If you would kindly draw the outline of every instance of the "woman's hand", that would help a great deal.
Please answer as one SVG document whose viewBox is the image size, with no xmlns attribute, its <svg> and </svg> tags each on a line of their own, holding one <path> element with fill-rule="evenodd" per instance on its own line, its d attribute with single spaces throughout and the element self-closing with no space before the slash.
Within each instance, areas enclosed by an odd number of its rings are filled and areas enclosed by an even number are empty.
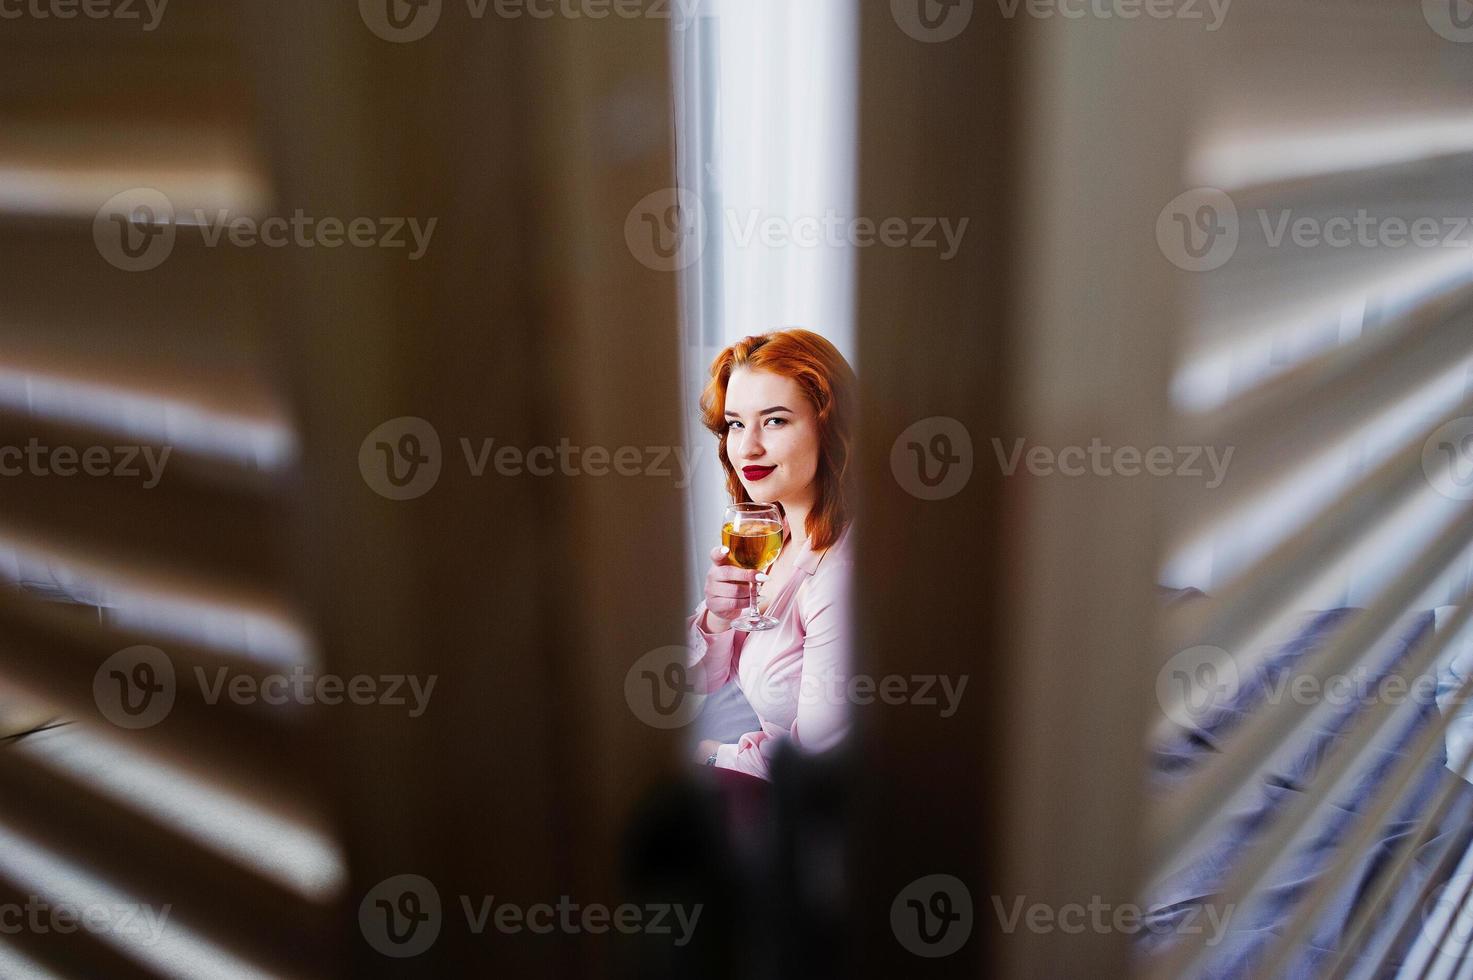
<svg viewBox="0 0 1473 980">
<path fill-rule="evenodd" d="M 712 633 L 723 633 L 730 629 L 732 620 L 738 617 L 746 610 L 756 582 L 756 572 L 731 565 L 727 559 L 728 548 L 717 546 L 710 554 L 713 563 L 707 574 L 705 585 L 706 629 Z"/>
<path fill-rule="evenodd" d="M 698 746 L 697 760 L 700 764 L 704 765 L 711 756 L 716 753 L 722 743 L 711 739 L 701 740 Z"/>
</svg>

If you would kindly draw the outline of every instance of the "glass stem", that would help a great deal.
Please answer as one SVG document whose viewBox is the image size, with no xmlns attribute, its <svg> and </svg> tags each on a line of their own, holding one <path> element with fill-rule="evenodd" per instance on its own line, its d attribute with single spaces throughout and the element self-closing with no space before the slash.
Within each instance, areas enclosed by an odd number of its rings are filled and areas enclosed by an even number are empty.
<svg viewBox="0 0 1473 980">
<path fill-rule="evenodd" d="M 754 620 L 760 618 L 760 613 L 758 609 L 758 596 L 761 584 L 753 580 L 749 600 L 749 608 L 747 614 L 749 618 Z"/>
</svg>

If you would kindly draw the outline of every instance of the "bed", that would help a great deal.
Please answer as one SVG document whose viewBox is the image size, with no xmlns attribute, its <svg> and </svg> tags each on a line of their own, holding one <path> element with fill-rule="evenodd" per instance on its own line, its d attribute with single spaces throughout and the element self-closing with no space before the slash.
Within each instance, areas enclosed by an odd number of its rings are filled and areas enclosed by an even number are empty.
<svg viewBox="0 0 1473 980">
<path fill-rule="evenodd" d="M 1416 830 L 1419 818 L 1444 786 L 1453 795 L 1445 814 L 1416 852 L 1409 871 L 1349 961 L 1356 969 L 1369 969 L 1383 951 L 1387 956 L 1380 975 L 1396 975 L 1419 945 L 1417 930 L 1393 937 L 1388 930 L 1418 901 L 1458 864 L 1436 860 L 1450 848 L 1462 855 L 1469 847 L 1473 786 L 1448 769 L 1448 744 L 1456 750 L 1473 739 L 1473 710 L 1456 719 L 1367 847 L 1354 857 L 1354 869 L 1318 914 L 1307 941 L 1296 944 L 1285 969 L 1276 976 L 1321 977 L 1337 957 L 1357 909 L 1372 892 L 1397 843 Z M 1238 858 L 1313 779 L 1326 754 L 1342 739 L 1364 703 L 1356 696 L 1325 712 L 1324 721 L 1276 757 L 1234 802 L 1222 828 L 1167 875 L 1148 897 L 1147 927 L 1138 934 L 1138 952 L 1147 957 L 1164 952 L 1173 941 L 1171 928 L 1195 920 L 1221 891 Z M 1320 822 L 1278 863 L 1256 893 L 1258 900 L 1234 910 L 1200 976 L 1225 979 L 1263 976 L 1270 947 L 1357 824 L 1357 818 L 1417 734 L 1434 722 L 1442 708 L 1429 698 L 1419 697 L 1353 789 L 1320 809 Z M 1250 712 L 1292 674 L 1298 661 L 1315 651 L 1361 610 L 1341 608 L 1306 615 L 1291 639 L 1269 652 L 1263 670 L 1245 678 L 1233 699 L 1203 719 L 1198 727 L 1152 748 L 1150 777 L 1155 793 L 1169 794 L 1217 754 Z M 1421 612 L 1403 620 L 1378 652 L 1364 680 L 1369 691 L 1447 616 L 1447 610 Z M 1456 710 L 1445 697 L 1462 671 L 1473 665 L 1473 648 L 1458 652 L 1436 680 L 1447 710 Z"/>
</svg>

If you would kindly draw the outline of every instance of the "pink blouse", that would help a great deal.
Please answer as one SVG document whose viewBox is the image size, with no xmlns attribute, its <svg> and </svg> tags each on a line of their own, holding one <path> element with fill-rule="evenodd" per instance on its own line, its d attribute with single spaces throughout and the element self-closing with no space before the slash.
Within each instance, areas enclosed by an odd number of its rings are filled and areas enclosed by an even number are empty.
<svg viewBox="0 0 1473 980">
<path fill-rule="evenodd" d="M 759 718 L 762 730 L 742 735 L 737 743 L 720 745 L 714 765 L 770 779 L 769 766 L 781 739 L 790 737 L 795 745 L 813 753 L 836 747 L 847 731 L 850 710 L 846 698 L 852 661 L 851 649 L 850 586 L 854 564 L 851 543 L 852 523 L 831 547 L 817 555 L 803 542 L 790 578 L 764 612 L 779 621 L 777 628 L 752 634 L 734 629 L 715 635 L 702 628 L 707 607 L 703 600 L 688 621 L 689 673 L 700 694 L 714 693 L 734 678 Z"/>
</svg>

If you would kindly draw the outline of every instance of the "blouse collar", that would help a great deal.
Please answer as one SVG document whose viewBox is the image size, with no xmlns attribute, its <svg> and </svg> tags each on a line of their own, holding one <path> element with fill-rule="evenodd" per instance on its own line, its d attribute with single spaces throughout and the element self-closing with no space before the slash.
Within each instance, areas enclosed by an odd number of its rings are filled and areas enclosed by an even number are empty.
<svg viewBox="0 0 1473 980">
<path fill-rule="evenodd" d="M 824 556 L 831 552 L 838 550 L 846 541 L 852 528 L 852 521 L 850 524 L 833 544 L 822 553 L 815 552 L 810 546 L 809 540 L 805 537 L 801 546 L 801 550 L 795 561 L 795 568 L 800 569 L 810 575 L 814 574 Z"/>
</svg>

